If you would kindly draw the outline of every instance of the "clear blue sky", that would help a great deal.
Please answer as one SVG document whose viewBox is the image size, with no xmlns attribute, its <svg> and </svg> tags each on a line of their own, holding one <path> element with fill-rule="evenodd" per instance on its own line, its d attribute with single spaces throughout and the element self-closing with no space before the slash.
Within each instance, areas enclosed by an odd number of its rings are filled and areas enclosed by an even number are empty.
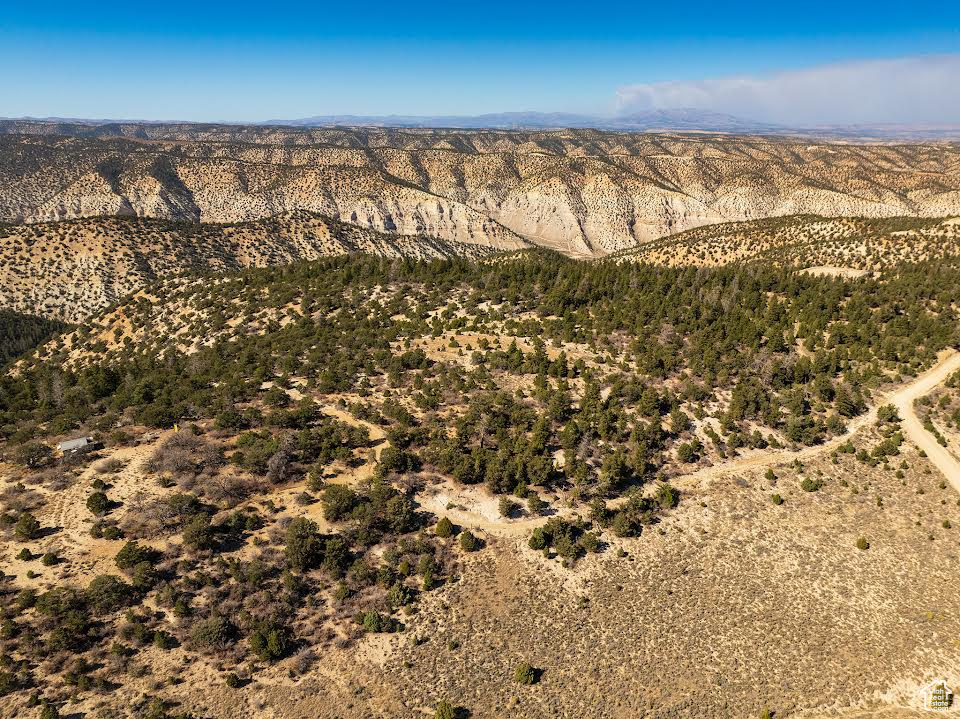
<svg viewBox="0 0 960 719">
<path fill-rule="evenodd" d="M 289 3 L 204 3 L 200 2 L 120 3 L 5 0 L 0 16 L 0 116 L 42 116 L 243 121 L 327 114 L 465 114 L 524 110 L 613 113 L 620 87 L 692 82 L 731 75 L 765 76 L 796 69 L 854 61 L 960 53 L 960 3 L 945 0 L 898 3 L 812 0 L 797 4 L 705 2 L 507 2 L 461 3 L 430 0 L 315 3 L 299 8 Z"/>
</svg>

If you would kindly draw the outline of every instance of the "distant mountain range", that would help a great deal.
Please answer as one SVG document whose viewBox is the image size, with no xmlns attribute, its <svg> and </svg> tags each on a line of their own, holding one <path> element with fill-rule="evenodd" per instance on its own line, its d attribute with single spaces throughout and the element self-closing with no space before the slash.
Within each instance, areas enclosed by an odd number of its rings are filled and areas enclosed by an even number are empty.
<svg viewBox="0 0 960 719">
<path fill-rule="evenodd" d="M 790 135 L 855 140 L 932 140 L 960 139 L 960 124 L 914 124 L 868 123 L 845 125 L 822 125 L 806 127 L 767 123 L 718 112 L 689 108 L 653 110 L 614 116 L 605 116 L 569 113 L 517 112 L 494 113 L 470 116 L 340 115 L 317 116 L 291 120 L 271 120 L 260 124 L 295 127 L 369 127 L 421 129 L 491 129 L 514 130 L 593 129 L 612 131 L 641 132 L 657 131 L 714 132 L 734 134 Z"/>
<path fill-rule="evenodd" d="M 612 117 L 567 113 L 519 112 L 494 113 L 471 116 L 406 116 L 400 115 L 378 116 L 344 115 L 317 116 L 291 120 L 271 120 L 262 124 L 307 127 L 354 126 L 413 128 L 492 129 L 558 129 L 565 128 L 631 131 L 674 130 L 743 133 L 783 132 L 786 128 L 745 119 L 722 113 L 692 109 L 671 109 L 667 110 L 655 110 Z"/>
<path fill-rule="evenodd" d="M 909 124 L 873 123 L 802 126 L 767 123 L 719 112 L 690 108 L 654 110 L 611 116 L 555 112 L 510 112 L 469 115 L 416 116 L 412 115 L 324 115 L 295 119 L 276 119 L 255 123 L 93 119 L 47 117 L 41 118 L 0 118 L 0 133 L 57 134 L 94 137 L 125 135 L 130 127 L 168 126 L 197 127 L 231 126 L 300 128 L 304 129 L 339 127 L 471 130 L 529 130 L 589 129 L 626 132 L 700 132 L 742 135 L 781 135 L 855 141 L 960 140 L 960 124 Z"/>
</svg>

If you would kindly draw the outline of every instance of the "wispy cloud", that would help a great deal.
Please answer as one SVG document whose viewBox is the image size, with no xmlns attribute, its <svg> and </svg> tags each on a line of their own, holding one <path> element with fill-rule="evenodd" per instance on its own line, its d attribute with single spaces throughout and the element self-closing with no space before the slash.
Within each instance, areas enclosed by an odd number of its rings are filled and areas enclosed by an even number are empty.
<svg viewBox="0 0 960 719">
<path fill-rule="evenodd" d="M 802 124 L 877 122 L 906 123 L 960 123 L 960 53 L 838 63 L 757 76 L 741 75 L 686 82 L 667 82 L 624 86 L 617 90 L 617 106 L 622 114 L 633 111 L 675 108 L 691 108 L 712 110 L 758 120 L 795 125 Z"/>
</svg>

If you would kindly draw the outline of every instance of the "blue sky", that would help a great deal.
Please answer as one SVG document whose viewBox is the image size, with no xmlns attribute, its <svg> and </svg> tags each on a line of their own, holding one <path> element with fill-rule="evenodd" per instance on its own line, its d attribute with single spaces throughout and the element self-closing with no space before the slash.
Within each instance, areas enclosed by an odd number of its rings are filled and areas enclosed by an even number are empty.
<svg viewBox="0 0 960 719">
<path fill-rule="evenodd" d="M 960 3 L 920 0 L 905 4 L 813 0 L 795 5 L 682 2 L 545 3 L 501 2 L 459 4 L 434 0 L 297 5 L 286 3 L 70 3 L 5 1 L 0 18 L 0 117 L 29 116 L 250 121 L 327 114 L 465 114 L 527 110 L 613 113 L 680 103 L 779 121 L 806 114 L 802 121 L 960 121 L 960 101 L 939 102 L 943 83 L 960 84 Z M 862 88 L 864 97 L 851 98 L 850 88 Z M 889 87 L 890 75 L 904 87 Z"/>
</svg>

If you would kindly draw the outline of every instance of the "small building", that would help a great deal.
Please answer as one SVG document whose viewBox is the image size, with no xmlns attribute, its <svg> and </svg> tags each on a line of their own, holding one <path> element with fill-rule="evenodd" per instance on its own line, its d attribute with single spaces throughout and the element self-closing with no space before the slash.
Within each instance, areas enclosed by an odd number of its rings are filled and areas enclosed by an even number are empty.
<svg viewBox="0 0 960 719">
<path fill-rule="evenodd" d="M 92 437 L 86 436 L 63 441 L 56 446 L 58 450 L 65 454 L 75 454 L 90 451 L 95 448 L 95 443 Z"/>
</svg>

